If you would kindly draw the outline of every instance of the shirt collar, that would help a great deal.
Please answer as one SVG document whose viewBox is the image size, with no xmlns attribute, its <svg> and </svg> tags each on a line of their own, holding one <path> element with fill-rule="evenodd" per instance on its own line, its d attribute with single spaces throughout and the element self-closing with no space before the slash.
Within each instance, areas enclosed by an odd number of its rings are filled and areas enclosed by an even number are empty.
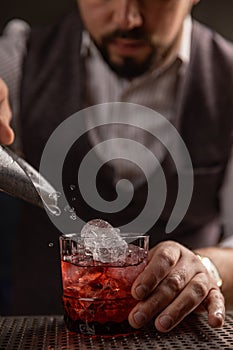
<svg viewBox="0 0 233 350">
<path fill-rule="evenodd" d="M 191 44 L 192 26 L 192 20 L 190 15 L 188 16 L 187 16 L 184 22 L 182 35 L 179 49 L 178 53 L 178 57 L 180 58 L 182 62 L 187 63 L 189 63 L 190 59 L 191 48 Z"/>
</svg>

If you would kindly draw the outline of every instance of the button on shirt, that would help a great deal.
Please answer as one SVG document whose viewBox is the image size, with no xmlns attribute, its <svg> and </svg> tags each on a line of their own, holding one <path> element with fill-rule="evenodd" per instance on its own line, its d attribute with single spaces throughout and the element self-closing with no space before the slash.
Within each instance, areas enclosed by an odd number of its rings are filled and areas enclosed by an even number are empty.
<svg viewBox="0 0 233 350">
<path fill-rule="evenodd" d="M 175 103 L 178 79 L 184 75 L 189 62 L 190 56 L 192 22 L 190 17 L 187 17 L 184 23 L 181 39 L 178 47 L 173 51 L 164 64 L 148 72 L 141 76 L 130 81 L 119 77 L 113 72 L 103 60 L 100 54 L 95 46 L 92 42 L 87 32 L 83 33 L 82 51 L 81 54 L 85 62 L 86 76 L 86 98 L 83 107 L 109 102 L 126 102 L 141 105 L 153 109 L 171 121 Z M 23 21 L 13 20 L 7 26 L 0 40 L 0 76 L 7 84 L 9 88 L 11 105 L 13 110 L 13 121 L 16 131 L 18 148 L 20 144 L 20 126 L 17 119 L 19 96 L 19 89 L 22 71 L 21 70 L 23 58 L 26 53 L 26 43 L 30 30 L 29 26 Z M 230 162 L 226 176 L 226 180 L 220 195 L 221 209 L 221 220 L 224 226 L 224 238 L 220 244 L 221 246 L 233 247 L 233 217 L 231 212 L 233 193 L 233 158 L 232 156 Z M 128 164 L 124 162 L 121 166 L 117 165 L 116 169 L 116 179 L 121 178 L 130 173 L 136 182 L 138 174 L 132 169 L 127 169 Z M 96 145 L 106 139 L 106 129 L 103 135 L 100 130 L 95 130 L 90 134 L 91 144 Z M 123 134 L 122 128 L 112 128 L 110 127 L 108 131 L 108 138 L 116 138 Z M 113 152 L 112 157 L 119 155 L 114 153 L 114 149 L 108 147 L 100 157 L 109 157 L 109 152 Z M 144 128 L 152 130 L 158 127 L 155 120 L 153 120 Z M 158 159 L 163 158 L 163 153 L 159 146 L 155 144 Z M 143 140 L 144 134 L 136 136 L 146 144 L 146 140 Z M 87 120 L 89 130 L 92 126 L 92 121 Z M 126 130 L 127 133 L 136 131 Z M 127 134 L 128 139 L 131 136 Z M 120 152 L 119 148 L 116 152 Z"/>
</svg>

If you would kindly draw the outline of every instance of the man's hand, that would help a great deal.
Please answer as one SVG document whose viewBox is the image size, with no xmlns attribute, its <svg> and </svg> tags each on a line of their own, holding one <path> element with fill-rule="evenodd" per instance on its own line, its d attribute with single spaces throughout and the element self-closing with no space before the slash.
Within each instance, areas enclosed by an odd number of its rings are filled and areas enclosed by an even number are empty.
<svg viewBox="0 0 233 350">
<path fill-rule="evenodd" d="M 131 312 L 129 316 L 129 322 L 135 328 L 140 328 L 156 315 L 155 326 L 159 331 L 164 332 L 170 331 L 174 327 L 186 316 L 193 311 L 204 309 L 208 311 L 208 321 L 210 326 L 214 328 L 222 326 L 225 318 L 225 307 L 224 298 L 219 288 L 199 259 L 192 251 L 177 243 L 172 241 L 167 241 L 159 244 L 149 251 L 149 261 L 147 266 L 135 281 L 132 287 L 132 296 L 140 301 Z"/>
<path fill-rule="evenodd" d="M 6 85 L 2 79 L 0 79 L 0 144 L 4 144 L 7 145 L 12 143 L 14 139 L 14 133 L 10 126 L 11 114 L 11 110 L 9 105 L 8 96 L 8 89 Z"/>
</svg>

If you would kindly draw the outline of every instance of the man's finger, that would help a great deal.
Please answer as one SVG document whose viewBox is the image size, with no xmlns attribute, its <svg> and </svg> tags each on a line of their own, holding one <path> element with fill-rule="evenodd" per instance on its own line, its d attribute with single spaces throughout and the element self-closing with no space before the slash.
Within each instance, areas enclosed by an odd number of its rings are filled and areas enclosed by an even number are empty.
<svg viewBox="0 0 233 350">
<path fill-rule="evenodd" d="M 209 293 L 206 299 L 205 304 L 208 314 L 208 321 L 209 325 L 213 328 L 217 328 L 222 327 L 225 317 L 225 307 L 224 298 L 220 290 L 216 289 L 212 289 Z"/>
<path fill-rule="evenodd" d="M 0 144 L 9 145 L 14 141 L 14 133 L 12 129 L 9 125 L 2 123 L 1 119 L 0 122 Z"/>
<path fill-rule="evenodd" d="M 7 145 L 12 143 L 14 139 L 14 133 L 11 127 L 10 128 L 10 123 L 12 116 L 11 110 L 9 105 L 8 96 L 8 91 L 7 87 L 4 82 L 0 79 L 0 144 L 5 144 Z"/>
<path fill-rule="evenodd" d="M 170 242 L 165 242 L 167 243 L 160 244 L 150 253 L 149 262 L 144 270 L 138 277 L 135 281 L 132 287 L 132 294 L 134 298 L 138 300 L 142 300 L 146 298 L 166 276 L 167 276 L 177 263 L 180 257 L 180 248 L 175 249 L 174 244 L 170 244 Z"/>
<path fill-rule="evenodd" d="M 200 273 L 195 276 L 185 288 L 171 304 L 157 317 L 155 321 L 155 325 L 158 330 L 162 332 L 168 332 L 184 319 L 185 317 L 198 307 L 208 295 L 208 282 L 207 277 L 204 273 Z"/>
</svg>

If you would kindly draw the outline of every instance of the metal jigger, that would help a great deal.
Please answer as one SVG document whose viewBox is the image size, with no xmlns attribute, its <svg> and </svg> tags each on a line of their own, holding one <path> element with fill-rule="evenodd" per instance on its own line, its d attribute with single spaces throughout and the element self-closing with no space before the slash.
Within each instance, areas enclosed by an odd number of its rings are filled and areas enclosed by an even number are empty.
<svg viewBox="0 0 233 350">
<path fill-rule="evenodd" d="M 22 199 L 35 205 L 44 208 L 45 205 L 49 209 L 57 205 L 57 200 L 55 195 L 54 197 L 55 190 L 35 169 L 24 160 L 8 148 L 4 146 L 0 146 L 0 190 L 1 190 L 11 195 Z"/>
</svg>

